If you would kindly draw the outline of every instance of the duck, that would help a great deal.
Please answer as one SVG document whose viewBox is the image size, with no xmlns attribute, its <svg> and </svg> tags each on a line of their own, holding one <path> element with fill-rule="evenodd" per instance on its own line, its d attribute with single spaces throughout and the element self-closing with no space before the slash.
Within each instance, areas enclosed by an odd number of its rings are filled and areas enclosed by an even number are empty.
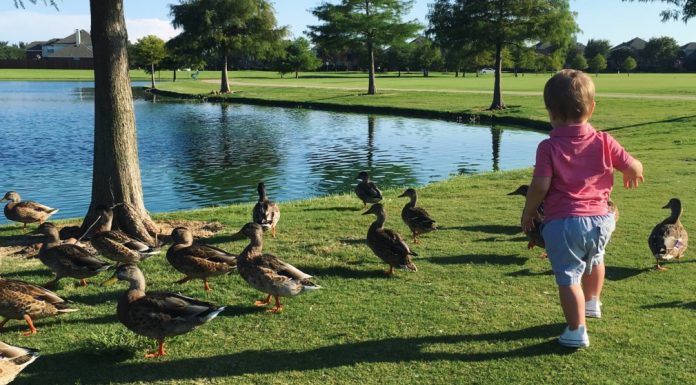
<svg viewBox="0 0 696 385">
<path fill-rule="evenodd" d="M 607 202 L 609 213 L 614 215 L 615 222 L 616 224 L 619 220 L 619 209 L 615 202 L 612 199 L 608 198 Z"/>
<path fill-rule="evenodd" d="M 275 238 L 276 234 L 276 227 L 280 217 L 280 210 L 277 204 L 269 200 L 268 200 L 264 183 L 260 182 L 257 187 L 257 190 L 259 197 L 258 201 L 254 207 L 252 213 L 252 221 L 262 226 L 266 230 L 270 228 L 272 237 Z"/>
<path fill-rule="evenodd" d="M 530 231 L 525 231 L 525 235 L 527 236 L 528 242 L 527 248 L 530 250 L 537 246 L 543 249 L 545 248 L 545 242 L 541 234 L 541 229 L 544 219 L 544 208 L 542 203 L 536 210 L 537 215 L 533 222 L 534 222 L 534 228 Z M 528 192 L 529 186 L 527 185 L 520 185 L 516 190 L 507 194 L 508 196 L 518 195 L 526 197 Z M 547 257 L 546 253 L 542 252 L 539 258 L 543 258 Z"/>
<path fill-rule="evenodd" d="M 656 264 L 655 268 L 658 270 L 667 270 L 661 266 L 659 262 L 682 258 L 686 251 L 688 246 L 688 234 L 680 219 L 682 212 L 682 204 L 679 198 L 673 198 L 662 208 L 671 210 L 671 214 L 664 220 L 655 226 L 649 236 L 648 241 L 649 248 L 656 259 Z"/>
<path fill-rule="evenodd" d="M 78 311 L 78 309 L 72 308 L 61 298 L 53 292 L 43 287 L 19 280 L 8 279 L 0 278 L 0 315 L 5 318 L 0 324 L 0 330 L 10 319 L 23 320 L 29 325 L 29 331 L 23 334 L 26 336 L 32 335 L 37 333 L 37 328 L 33 325 L 33 320 Z"/>
<path fill-rule="evenodd" d="M 236 256 L 214 246 L 193 243 L 193 235 L 190 230 L 184 227 L 177 227 L 172 230 L 171 237 L 174 243 L 167 251 L 166 257 L 170 264 L 177 270 L 186 276 L 175 283 L 184 283 L 192 279 L 202 279 L 204 283 L 204 290 L 210 291 L 208 280 L 209 277 L 231 273 L 236 268 L 237 262 Z"/>
<path fill-rule="evenodd" d="M 248 238 L 250 242 L 237 258 L 237 269 L 241 277 L 254 288 L 267 294 L 266 298 L 255 301 L 255 306 L 268 306 L 271 302 L 271 297 L 275 297 L 275 305 L 267 312 L 280 313 L 285 307 L 280 301 L 280 297 L 294 297 L 306 291 L 319 290 L 320 286 L 311 281 L 312 276 L 303 272 L 273 255 L 263 253 L 263 228 L 256 223 L 247 223 L 237 233 L 232 236 L 233 240 Z"/>
<path fill-rule="evenodd" d="M 59 233 L 59 238 L 63 244 L 74 244 L 84 248 L 86 245 L 81 242 L 81 237 L 80 239 L 67 235 L 69 231 L 64 231 L 65 228 L 59 229 L 54 223 L 50 222 L 44 222 L 43 225 L 56 228 Z M 75 230 L 76 226 L 66 228 L 69 230 Z"/>
<path fill-rule="evenodd" d="M 52 287 L 63 277 L 71 277 L 80 280 L 82 287 L 87 285 L 86 279 L 97 275 L 103 271 L 107 270 L 112 267 L 109 263 L 103 261 L 97 258 L 84 248 L 74 244 L 64 244 L 60 242 L 58 231 L 56 227 L 48 222 L 41 225 L 36 231 L 44 235 L 43 243 L 39 251 L 39 258 L 41 262 L 52 270 L 55 275 L 54 279 L 48 282 L 45 286 Z"/>
<path fill-rule="evenodd" d="M 420 207 L 416 207 L 417 199 L 417 194 L 416 190 L 412 188 L 408 188 L 398 197 L 409 197 L 410 201 L 403 207 L 401 214 L 402 219 L 410 229 L 412 233 L 414 243 L 419 243 L 417 236 L 437 229 L 437 225 L 434 219 L 430 216 L 426 210 Z"/>
<path fill-rule="evenodd" d="M 368 173 L 364 171 L 362 171 L 358 174 L 357 179 L 361 181 L 356 185 L 355 191 L 356 195 L 362 200 L 364 205 L 363 208 L 365 208 L 368 203 L 376 203 L 380 202 L 383 198 L 382 192 L 379 189 L 375 183 L 370 181 Z"/>
<path fill-rule="evenodd" d="M 164 346 L 165 338 L 187 333 L 196 327 L 204 324 L 214 318 L 226 308 L 178 294 L 166 292 L 146 293 L 146 283 L 143 273 L 136 264 L 124 263 L 117 267 L 113 276 L 101 285 L 108 286 L 120 281 L 128 282 L 130 286 L 126 292 L 119 299 L 117 306 L 117 318 L 127 328 L 137 334 L 155 339 L 158 343 L 158 348 L 156 352 L 149 352 L 145 354 L 145 358 L 154 358 L 167 355 Z"/>
<path fill-rule="evenodd" d="M 371 250 L 381 259 L 389 265 L 389 269 L 385 273 L 391 276 L 395 267 L 399 267 L 411 272 L 416 272 L 417 268 L 410 257 L 419 255 L 411 250 L 399 234 L 390 229 L 384 228 L 384 224 L 386 220 L 386 213 L 382 204 L 377 203 L 371 206 L 369 210 L 363 213 L 363 215 L 374 214 L 377 218 L 370 227 L 367 234 L 367 243 Z"/>
<path fill-rule="evenodd" d="M 95 210 L 99 217 L 100 228 L 92 235 L 91 240 L 92 245 L 100 254 L 109 259 L 118 263 L 138 263 L 158 253 L 158 249 L 152 247 L 146 243 L 119 230 L 112 230 L 113 214 L 113 209 L 105 206 L 100 206 Z"/>
<path fill-rule="evenodd" d="M 0 385 L 6 385 L 13 381 L 17 375 L 25 368 L 36 360 L 39 356 L 38 351 L 33 349 L 10 345 L 0 341 Z"/>
<path fill-rule="evenodd" d="M 4 213 L 7 219 L 17 222 L 23 223 L 23 229 L 26 229 L 26 225 L 29 223 L 39 222 L 39 225 L 43 223 L 50 217 L 59 211 L 59 209 L 49 207 L 34 201 L 21 201 L 20 195 L 14 191 L 8 191 L 0 201 L 10 201 L 4 208 Z"/>
</svg>

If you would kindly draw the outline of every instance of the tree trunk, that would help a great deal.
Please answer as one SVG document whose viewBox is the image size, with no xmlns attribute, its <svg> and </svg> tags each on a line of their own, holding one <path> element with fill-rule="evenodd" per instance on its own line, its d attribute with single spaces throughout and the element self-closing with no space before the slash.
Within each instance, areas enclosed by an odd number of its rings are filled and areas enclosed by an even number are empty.
<svg viewBox="0 0 696 385">
<path fill-rule="evenodd" d="M 398 77 L 401 77 L 401 71 L 399 67 L 398 72 Z"/>
<path fill-rule="evenodd" d="M 459 69 L 456 69 L 455 72 L 455 78 L 458 78 L 459 76 Z"/>
<path fill-rule="evenodd" d="M 295 77 L 297 80 L 299 76 L 299 72 L 297 70 L 295 73 Z"/>
<path fill-rule="evenodd" d="M 176 67 L 173 71 L 173 82 L 176 82 L 177 78 L 177 71 Z"/>
<path fill-rule="evenodd" d="M 221 84 L 220 93 L 230 93 L 231 91 L 229 86 L 228 73 L 227 62 L 228 64 L 227 58 L 227 54 L 223 54 L 223 67 L 221 75 Z"/>
<path fill-rule="evenodd" d="M 488 108 L 491 110 L 504 109 L 505 107 L 502 99 L 501 88 L 502 57 L 502 43 L 496 43 L 495 62 L 495 74 L 494 91 L 492 105 Z"/>
<path fill-rule="evenodd" d="M 91 33 L 94 53 L 95 115 L 93 174 L 91 203 L 82 226 L 84 232 L 96 219 L 95 209 L 100 205 L 113 206 L 118 203 L 123 203 L 114 220 L 113 227 L 122 229 L 146 242 L 155 245 L 154 237 L 158 230 L 150 218 L 144 204 L 138 156 L 134 110 L 128 67 L 127 44 L 127 34 L 124 17 L 123 0 L 90 0 L 91 22 Z"/>
<path fill-rule="evenodd" d="M 151 73 L 151 88 L 156 88 L 155 84 L 154 73 L 154 63 L 151 63 L 151 69 L 150 67 Z"/>
<path fill-rule="evenodd" d="M 369 72 L 369 77 L 368 92 L 367 90 L 368 95 L 372 95 L 376 94 L 375 81 L 375 73 L 374 52 L 373 45 L 372 41 L 368 41 L 367 46 L 368 44 L 369 66 L 368 70 Z"/>
</svg>

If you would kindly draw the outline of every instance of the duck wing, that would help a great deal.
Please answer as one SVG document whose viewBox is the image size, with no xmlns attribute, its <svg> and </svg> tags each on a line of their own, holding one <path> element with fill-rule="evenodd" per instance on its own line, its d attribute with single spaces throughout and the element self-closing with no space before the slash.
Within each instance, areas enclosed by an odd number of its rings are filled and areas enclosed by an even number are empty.
<svg viewBox="0 0 696 385">
<path fill-rule="evenodd" d="M 252 211 L 252 216 L 254 222 L 263 226 L 271 226 L 277 222 L 280 215 L 280 211 L 278 206 L 274 203 L 267 200 L 257 202 Z"/>
<path fill-rule="evenodd" d="M 376 185 L 375 183 L 371 182 L 366 183 L 361 181 L 358 184 L 355 191 L 357 196 L 362 200 L 366 202 L 372 203 L 376 203 L 383 199 L 382 193 Z"/>
<path fill-rule="evenodd" d="M 417 256 L 417 254 L 410 250 L 410 249 L 406 243 L 400 235 L 394 231 L 390 229 L 383 229 L 377 232 L 377 235 L 382 237 L 384 241 L 383 243 L 388 246 L 391 252 L 397 255 L 405 256 L 408 255 L 412 255 Z"/>
<path fill-rule="evenodd" d="M 184 333 L 196 326 L 202 324 L 215 317 L 225 307 L 218 307 L 210 303 L 177 294 L 164 292 L 162 293 L 150 293 L 132 302 L 128 303 L 127 307 L 126 316 L 132 326 L 147 335 L 170 336 Z"/>
<path fill-rule="evenodd" d="M 433 219 L 425 209 L 418 207 L 409 207 L 408 205 L 403 208 L 402 213 L 402 219 L 410 226 L 421 229 L 432 229 L 436 228 L 435 220 Z"/>
<path fill-rule="evenodd" d="M 275 256 L 270 254 L 265 254 L 253 258 L 251 262 L 259 268 L 265 271 L 265 273 L 269 273 L 273 275 L 287 277 L 287 278 L 300 281 L 312 278 L 312 276 L 305 273 L 293 266 L 281 260 Z"/>
<path fill-rule="evenodd" d="M 20 280 L 4 279 L 0 279 L 0 287 L 26 294 L 38 300 L 45 301 L 52 304 L 64 303 L 65 301 L 55 293 L 42 287 Z"/>
<path fill-rule="evenodd" d="M 72 270 L 81 271 L 102 271 L 108 269 L 110 265 L 94 256 L 86 250 L 79 246 L 72 244 L 62 244 L 48 249 L 48 252 L 53 252 L 58 256 L 58 260 L 60 264 Z"/>
<path fill-rule="evenodd" d="M 660 223 L 652 231 L 648 240 L 649 246 L 654 256 L 658 259 L 662 259 L 667 260 L 675 258 L 680 258 L 685 252 L 688 245 L 688 234 L 681 223 L 678 221 L 675 223 Z"/>
</svg>

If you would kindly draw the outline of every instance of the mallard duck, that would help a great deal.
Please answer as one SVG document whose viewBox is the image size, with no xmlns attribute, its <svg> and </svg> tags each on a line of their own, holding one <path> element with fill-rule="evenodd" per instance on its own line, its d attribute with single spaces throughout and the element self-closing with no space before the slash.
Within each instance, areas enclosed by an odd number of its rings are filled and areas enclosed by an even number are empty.
<svg viewBox="0 0 696 385">
<path fill-rule="evenodd" d="M 79 246 L 84 248 L 85 244 L 81 243 L 77 238 L 70 236 L 65 236 L 62 234 L 67 233 L 62 229 L 58 229 L 58 228 L 54 223 L 50 222 L 44 222 L 42 225 L 50 227 L 54 227 L 59 233 L 59 238 L 63 244 L 75 244 Z M 73 226 L 68 229 L 73 230 Z"/>
<path fill-rule="evenodd" d="M 28 348 L 13 346 L 0 341 L 0 385 L 6 385 L 13 381 L 17 374 L 23 370 L 27 366 L 36 360 L 39 356 L 38 351 Z"/>
<path fill-rule="evenodd" d="M 166 256 L 168 261 L 173 267 L 186 276 L 175 283 L 183 283 L 195 278 L 204 280 L 204 289 L 207 291 L 211 290 L 208 283 L 208 278 L 214 276 L 229 273 L 236 267 L 237 261 L 237 257 L 221 249 L 212 246 L 199 244 L 193 244 L 193 235 L 186 227 L 178 227 L 172 230 L 171 237 L 174 243 L 168 250 Z"/>
<path fill-rule="evenodd" d="M 409 197 L 410 201 L 403 207 L 401 214 L 402 219 L 410 229 L 413 235 L 413 239 L 414 243 L 419 243 L 417 236 L 429 232 L 436 230 L 437 226 L 434 220 L 430 216 L 426 210 L 420 207 L 416 207 L 417 199 L 417 194 L 414 188 L 409 188 L 398 197 Z"/>
<path fill-rule="evenodd" d="M 84 248 L 74 244 L 64 244 L 60 241 L 57 229 L 55 226 L 43 224 L 36 230 L 45 236 L 39 252 L 39 257 L 40 261 L 55 273 L 55 279 L 49 282 L 45 286 L 51 287 L 64 277 L 71 277 L 80 280 L 82 287 L 87 285 L 86 279 L 95 276 L 101 272 L 109 269 L 111 265 L 97 258 Z"/>
<path fill-rule="evenodd" d="M 374 214 L 377 218 L 370 227 L 367 234 L 367 243 L 371 250 L 381 259 L 389 265 L 389 269 L 386 273 L 392 276 L 394 267 L 399 267 L 412 272 L 417 272 L 417 268 L 410 257 L 419 255 L 411 250 L 399 234 L 392 230 L 384 228 L 384 224 L 386 220 L 386 213 L 382 204 L 377 203 L 371 206 L 363 215 Z"/>
<path fill-rule="evenodd" d="M 96 211 L 99 216 L 100 227 L 93 235 L 91 239 L 91 243 L 98 252 L 105 257 L 119 263 L 136 263 L 160 252 L 144 242 L 133 237 L 120 230 L 112 230 L 113 214 L 113 209 L 103 206 L 99 206 Z"/>
<path fill-rule="evenodd" d="M 27 223 L 39 222 L 41 224 L 54 214 L 60 210 L 58 209 L 52 208 L 33 201 L 21 201 L 20 195 L 17 192 L 9 191 L 5 195 L 0 201 L 0 202 L 9 201 L 9 203 L 5 206 L 4 211 L 6 218 L 12 221 L 23 223 L 23 228 L 26 228 Z"/>
<path fill-rule="evenodd" d="M 545 243 L 543 238 L 541 234 L 541 229 L 544 219 L 544 213 L 543 202 L 537 209 L 537 216 L 534 220 L 534 228 L 530 231 L 526 231 L 525 234 L 528 240 L 528 244 L 527 246 L 530 250 L 537 246 L 541 248 L 545 248 Z M 511 196 L 514 195 L 519 195 L 526 197 L 529 187 L 528 185 L 521 185 L 513 192 L 506 194 Z M 539 257 L 544 258 L 547 256 L 544 251 Z"/>
<path fill-rule="evenodd" d="M 265 230 L 269 228 L 271 229 L 271 234 L 275 239 L 276 233 L 276 227 L 280 217 L 280 210 L 277 204 L 267 199 L 267 197 L 264 183 L 262 182 L 258 184 L 257 189 L 259 197 L 258 201 L 254 207 L 252 213 L 253 222 L 262 226 Z"/>
<path fill-rule="evenodd" d="M 204 324 L 217 316 L 226 307 L 219 307 L 212 304 L 177 294 L 164 292 L 145 294 L 146 282 L 141 270 L 134 264 L 125 263 L 117 267 L 113 277 L 102 284 L 106 286 L 119 281 L 127 281 L 130 285 L 129 289 L 120 298 L 117 305 L 117 315 L 120 322 L 129 329 L 137 334 L 152 338 L 158 341 L 158 352 L 146 353 L 145 358 L 152 358 L 166 355 L 164 348 L 164 338 L 187 333 L 195 327 Z"/>
<path fill-rule="evenodd" d="M 618 207 L 615 202 L 610 199 L 607 200 L 609 201 L 607 201 L 609 213 L 610 213 L 614 215 L 615 222 L 618 222 L 619 220 L 619 211 Z"/>
<path fill-rule="evenodd" d="M 679 259 L 684 255 L 688 245 L 688 233 L 680 221 L 680 217 L 682 213 L 682 205 L 680 200 L 676 198 L 672 198 L 663 208 L 672 210 L 670 216 L 655 226 L 648 239 L 648 244 L 650 249 L 657 261 L 655 268 L 659 270 L 666 270 L 660 264 L 661 261 L 667 261 L 673 259 Z"/>
<path fill-rule="evenodd" d="M 367 203 L 377 203 L 383 199 L 382 193 L 373 181 L 372 183 L 369 179 L 368 172 L 363 171 L 358 174 L 357 180 L 361 180 L 356 187 L 355 190 L 356 195 L 363 201 L 364 207 L 366 207 Z"/>
<path fill-rule="evenodd" d="M 237 269 L 242 278 L 256 289 L 268 294 L 266 298 L 255 302 L 255 306 L 265 306 L 271 303 L 271 297 L 275 297 L 275 306 L 268 312 L 277 313 L 281 312 L 284 307 L 280 302 L 279 297 L 293 297 L 305 291 L 322 288 L 310 281 L 311 276 L 270 254 L 263 254 L 263 231 L 261 226 L 255 223 L 247 223 L 240 231 L 231 237 L 236 240 L 245 237 L 250 238 L 250 243 L 237 258 Z"/>
<path fill-rule="evenodd" d="M 51 291 L 39 286 L 19 280 L 4 279 L 0 278 L 0 315 L 6 318 L 0 324 L 0 330 L 10 319 L 25 320 L 29 327 L 29 331 L 24 334 L 26 336 L 37 333 L 32 320 L 58 315 L 65 313 L 77 311 L 78 309 L 70 308 L 63 299 Z"/>
</svg>

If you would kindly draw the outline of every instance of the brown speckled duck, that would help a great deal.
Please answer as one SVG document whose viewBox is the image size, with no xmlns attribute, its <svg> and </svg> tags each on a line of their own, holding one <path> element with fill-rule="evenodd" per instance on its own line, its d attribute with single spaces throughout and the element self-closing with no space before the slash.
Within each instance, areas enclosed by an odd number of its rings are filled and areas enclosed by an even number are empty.
<svg viewBox="0 0 696 385">
<path fill-rule="evenodd" d="M 167 355 L 164 349 L 164 338 L 184 334 L 216 317 L 226 307 L 219 307 L 210 303 L 177 294 L 164 292 L 156 293 L 145 293 L 146 283 L 141 270 L 134 264 L 123 264 L 117 267 L 113 277 L 106 281 L 103 285 L 110 285 L 118 281 L 127 281 L 130 285 L 128 291 L 121 296 L 117 305 L 117 315 L 120 322 L 129 329 L 137 334 L 158 340 L 158 348 L 156 352 L 145 354 L 146 359 Z"/>
<path fill-rule="evenodd" d="M 168 250 L 166 257 L 170 264 L 177 270 L 187 276 L 175 283 L 183 283 L 193 279 L 202 279 L 204 283 L 204 289 L 207 291 L 211 290 L 208 283 L 208 278 L 210 277 L 229 273 L 235 269 L 237 262 L 236 256 L 214 246 L 199 244 L 194 244 L 193 234 L 186 227 L 178 227 L 172 230 L 171 237 L 174 243 Z"/>
<path fill-rule="evenodd" d="M 13 346 L 0 341 L 0 385 L 10 384 L 18 374 L 27 366 L 36 360 L 39 356 L 38 351 L 28 348 Z"/>
<path fill-rule="evenodd" d="M 4 195 L 0 202 L 9 201 L 9 203 L 5 206 L 4 211 L 6 218 L 12 221 L 23 223 L 23 228 L 26 228 L 26 224 L 38 222 L 41 224 L 54 214 L 60 210 L 32 201 L 21 201 L 20 195 L 16 192 L 10 191 Z"/>
<path fill-rule="evenodd" d="M 29 331 L 24 334 L 26 336 L 37 333 L 37 330 L 33 324 L 33 320 L 57 315 L 65 313 L 77 311 L 78 309 L 70 308 L 63 299 L 51 291 L 39 286 L 19 280 L 5 279 L 0 278 L 0 316 L 6 317 L 0 324 L 0 330 L 9 319 L 25 320 L 29 327 Z"/>
<path fill-rule="evenodd" d="M 437 226 L 434 219 L 430 216 L 426 210 L 420 207 L 416 207 L 417 201 L 417 192 L 412 188 L 408 188 L 398 197 L 409 197 L 410 201 L 403 207 L 401 214 L 402 219 L 410 229 L 412 233 L 414 243 L 419 243 L 417 236 L 429 232 L 436 230 Z"/>
<path fill-rule="evenodd" d="M 93 235 L 91 239 L 91 243 L 100 254 L 109 259 L 119 263 L 137 263 L 159 252 L 159 251 L 144 242 L 133 237 L 120 230 L 112 230 L 113 214 L 113 209 L 103 206 L 99 206 L 96 211 L 99 216 L 100 227 Z"/>
<path fill-rule="evenodd" d="M 545 248 L 545 243 L 540 231 L 544 218 L 544 213 L 543 202 L 537 209 L 537 215 L 534 221 L 534 227 L 531 231 L 525 232 L 528 240 L 528 244 L 527 246 L 530 250 L 537 246 L 541 248 Z M 506 194 L 511 196 L 514 195 L 518 195 L 526 197 L 529 187 L 528 185 L 521 185 L 513 192 Z M 542 252 L 543 253 L 539 256 L 543 258 L 546 257 L 546 253 Z"/>
<path fill-rule="evenodd" d="M 252 213 L 253 222 L 262 226 L 266 230 L 270 228 L 272 237 L 276 237 L 276 227 L 280 217 L 280 210 L 277 204 L 269 200 L 266 193 L 265 184 L 262 182 L 258 184 L 257 189 L 259 197 L 258 201 L 254 207 Z"/>
<path fill-rule="evenodd" d="M 619 220 L 619 211 L 618 207 L 615 202 L 610 199 L 608 199 L 607 204 L 608 204 L 609 212 L 610 213 L 614 215 L 615 222 L 618 222 Z"/>
<path fill-rule="evenodd" d="M 381 192 L 375 183 L 370 181 L 368 173 L 363 171 L 358 174 L 358 178 L 360 181 L 356 187 L 355 192 L 358 197 L 363 201 L 364 207 L 366 207 L 367 203 L 377 203 L 381 201 L 383 197 Z"/>
<path fill-rule="evenodd" d="M 86 279 L 95 276 L 101 272 L 109 269 L 111 265 L 97 258 L 84 248 L 74 244 L 64 244 L 60 241 L 57 227 L 49 225 L 43 224 L 36 231 L 45 235 L 39 254 L 40 261 L 55 273 L 55 279 L 49 282 L 44 286 L 51 287 L 57 283 L 62 277 L 71 277 L 79 280 L 83 287 L 87 285 Z"/>
<path fill-rule="evenodd" d="M 688 234 L 680 220 L 682 212 L 682 205 L 680 200 L 676 198 L 672 198 L 663 208 L 672 210 L 670 216 L 655 226 L 648 239 L 648 244 L 657 262 L 655 268 L 659 270 L 666 270 L 660 264 L 661 261 L 667 261 L 673 259 L 679 259 L 684 255 L 688 245 Z"/>
<path fill-rule="evenodd" d="M 233 235 L 233 239 L 249 238 L 250 243 L 237 258 L 237 268 L 240 276 L 254 288 L 268 294 L 266 298 L 255 302 L 255 306 L 265 306 L 271 303 L 271 297 L 275 297 L 275 306 L 268 312 L 277 313 L 281 312 L 284 306 L 280 302 L 279 297 L 293 297 L 305 291 L 322 288 L 310 281 L 311 276 L 303 272 L 291 265 L 270 254 L 263 254 L 263 231 L 260 225 L 253 223 L 246 223 L 239 232 Z"/>
<path fill-rule="evenodd" d="M 412 272 L 417 272 L 417 267 L 411 260 L 411 256 L 417 256 L 417 254 L 411 250 L 399 234 L 390 229 L 383 228 L 386 220 L 386 215 L 383 205 L 378 203 L 371 206 L 371 208 L 362 215 L 375 214 L 377 218 L 370 227 L 367 234 L 367 243 L 371 250 L 381 259 L 389 265 L 389 269 L 386 273 L 391 276 L 395 267 L 402 268 Z"/>
</svg>

